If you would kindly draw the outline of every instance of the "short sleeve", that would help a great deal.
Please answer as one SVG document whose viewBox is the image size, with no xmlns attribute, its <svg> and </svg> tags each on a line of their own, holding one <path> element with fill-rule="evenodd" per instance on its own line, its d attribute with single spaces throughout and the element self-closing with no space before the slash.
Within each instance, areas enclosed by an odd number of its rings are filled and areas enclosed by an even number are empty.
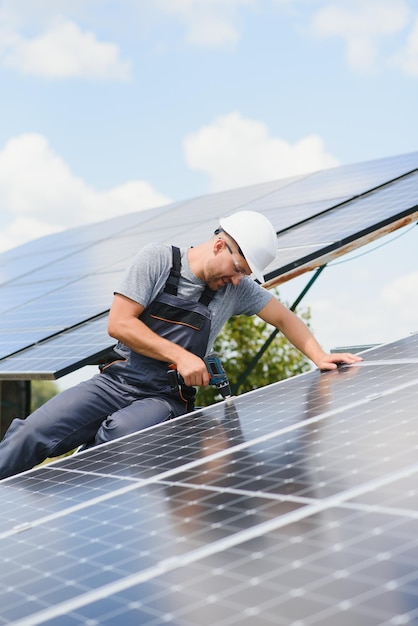
<svg viewBox="0 0 418 626">
<path fill-rule="evenodd" d="M 127 268 L 123 277 L 115 290 L 115 294 L 121 294 L 140 304 L 145 307 L 163 290 L 166 281 L 172 264 L 171 247 L 163 244 L 149 244 L 143 248 L 136 254 L 131 263 Z"/>
</svg>

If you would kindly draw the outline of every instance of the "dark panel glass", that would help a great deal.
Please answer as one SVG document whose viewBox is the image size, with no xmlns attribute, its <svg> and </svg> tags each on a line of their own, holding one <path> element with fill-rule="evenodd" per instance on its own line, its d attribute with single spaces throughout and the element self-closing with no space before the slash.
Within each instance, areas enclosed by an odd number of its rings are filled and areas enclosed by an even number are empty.
<svg viewBox="0 0 418 626">
<path fill-rule="evenodd" d="M 339 249 L 346 243 L 354 241 L 361 236 L 372 233 L 383 226 L 395 221 L 396 216 L 400 217 L 411 214 L 417 210 L 416 190 L 418 185 L 418 172 L 378 190 L 364 197 L 352 201 L 325 214 L 298 226 L 278 236 L 278 252 L 276 260 L 266 269 L 266 275 L 270 278 L 280 273 L 280 266 L 285 267 L 290 264 L 296 267 L 302 264 L 305 257 L 318 258 L 329 249 Z"/>
<path fill-rule="evenodd" d="M 99 624 L 110 626 L 120 624 L 154 626 L 166 623 L 182 626 L 229 626 L 233 624 L 249 626 L 337 626 L 375 626 L 416 623 L 418 605 L 416 564 L 418 559 L 417 520 L 370 511 L 351 511 L 335 508 L 324 511 L 253 538 L 237 546 L 232 545 L 222 550 L 174 567 L 168 563 L 161 573 L 148 569 L 149 575 L 135 585 L 135 578 L 125 579 L 127 589 L 118 589 L 97 600 L 92 595 L 90 604 L 75 609 L 68 615 L 43 622 L 49 626 L 78 626 L 96 618 Z"/>
<path fill-rule="evenodd" d="M 56 292 L 51 292 L 42 297 L 27 303 L 16 310 L 9 311 L 0 317 L 0 346 L 1 356 L 6 356 L 9 352 L 1 350 L 2 342 L 4 338 L 6 347 L 10 345 L 10 339 L 14 340 L 12 352 L 24 348 L 29 345 L 95 316 L 109 309 L 112 301 L 114 288 L 120 278 L 119 274 L 109 273 L 99 273 L 93 276 L 87 276 L 79 281 L 64 286 Z"/>
<path fill-rule="evenodd" d="M 301 180 L 284 188 L 281 194 L 278 206 L 287 207 L 304 203 L 310 203 L 327 199 L 337 199 L 343 197 L 353 197 L 384 184 L 418 168 L 418 152 L 393 157 L 338 167 L 317 172 L 305 177 Z"/>
<path fill-rule="evenodd" d="M 358 229 L 373 229 L 377 221 L 386 220 L 415 202 L 416 177 L 402 179 L 384 189 L 319 216 L 324 211 L 346 199 L 355 196 L 404 174 L 417 167 L 418 153 L 347 166 L 209 195 L 72 229 L 36 240 L 0 255 L 0 298 L 2 313 L 0 324 L 0 354 L 5 356 L 101 313 L 108 308 L 115 281 L 138 249 L 153 239 L 184 246 L 195 245 L 208 238 L 219 224 L 219 217 L 238 209 L 263 210 L 273 222 L 277 230 L 290 227 L 307 218 L 317 217 L 279 237 L 279 252 L 277 258 L 266 271 L 275 275 L 284 267 L 300 265 L 304 258 L 319 258 L 327 246 L 335 247 L 344 237 L 354 239 Z"/>
<path fill-rule="evenodd" d="M 0 290 L 2 297 L 0 301 L 0 314 L 2 315 L 7 312 L 13 311 L 26 304 L 27 303 L 42 297 L 48 293 L 53 292 L 62 287 L 65 282 L 60 280 L 51 281 L 41 283 L 39 282 L 25 285 L 24 289 L 13 281 L 10 285 L 3 285 Z"/>
<path fill-rule="evenodd" d="M 95 362 L 94 358 L 106 351 L 115 344 L 115 340 L 109 337 L 107 330 L 107 314 L 105 317 L 89 321 L 73 329 L 63 332 L 57 336 L 35 345 L 0 361 L 0 378 L 31 378 L 35 377 L 52 378 L 57 378 L 84 365 Z"/>
<path fill-rule="evenodd" d="M 150 624 L 172 623 L 181 626 L 200 624 L 318 624 L 372 625 L 414 623 L 417 612 L 418 532 L 416 482 L 418 363 L 407 355 L 416 336 L 365 352 L 363 364 L 324 373 L 315 371 L 270 386 L 108 444 L 0 482 L 0 554 L 3 565 L 0 575 L 0 618 L 4 623 L 41 624 Z"/>
<path fill-rule="evenodd" d="M 379 345 L 363 352 L 363 354 L 367 361 L 372 360 L 390 360 L 394 359 L 401 360 L 408 360 L 412 362 L 416 361 L 418 358 L 418 332 L 417 332 L 406 337 L 390 343 Z"/>
<path fill-rule="evenodd" d="M 279 247 L 282 243 L 286 246 L 318 242 L 337 241 L 371 228 L 376 225 L 387 220 L 406 210 L 417 206 L 417 199 L 416 192 L 418 185 L 418 172 L 403 179 L 344 205 L 336 208 L 323 216 L 319 216 L 314 220 L 303 225 L 296 227 L 287 233 L 278 237 Z"/>
</svg>

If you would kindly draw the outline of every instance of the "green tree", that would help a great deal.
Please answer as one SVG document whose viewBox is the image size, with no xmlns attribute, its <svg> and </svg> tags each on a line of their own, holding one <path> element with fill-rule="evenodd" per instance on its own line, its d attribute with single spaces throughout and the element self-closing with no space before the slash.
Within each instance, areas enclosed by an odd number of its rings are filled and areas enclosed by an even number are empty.
<svg viewBox="0 0 418 626">
<path fill-rule="evenodd" d="M 248 317 L 243 315 L 234 317 L 229 320 L 216 340 L 213 347 L 220 357 L 230 382 L 233 389 L 239 378 L 249 365 L 275 329 L 256 316 Z M 243 393 L 289 377 L 311 370 L 311 362 L 293 346 L 284 336 L 279 333 L 275 337 L 247 377 L 240 386 L 238 393 Z M 208 406 L 221 398 L 213 386 L 199 388 L 196 401 L 196 406 Z M 306 309 L 298 314 L 309 327 L 310 311 Z"/>
<path fill-rule="evenodd" d="M 31 383 L 31 412 L 34 411 L 59 392 L 59 388 L 55 382 L 43 380 L 33 380 Z"/>
</svg>

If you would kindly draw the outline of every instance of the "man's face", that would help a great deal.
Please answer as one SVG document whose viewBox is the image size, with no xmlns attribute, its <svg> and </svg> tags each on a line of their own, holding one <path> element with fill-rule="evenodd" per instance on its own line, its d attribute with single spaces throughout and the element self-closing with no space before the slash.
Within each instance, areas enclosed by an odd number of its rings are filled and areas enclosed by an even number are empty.
<svg viewBox="0 0 418 626">
<path fill-rule="evenodd" d="M 235 248 L 234 244 L 228 242 L 222 238 L 219 237 L 214 248 L 215 255 L 208 261 L 205 281 L 212 290 L 217 290 L 229 284 L 237 286 L 244 277 L 250 275 L 251 271 L 246 261 Z"/>
</svg>

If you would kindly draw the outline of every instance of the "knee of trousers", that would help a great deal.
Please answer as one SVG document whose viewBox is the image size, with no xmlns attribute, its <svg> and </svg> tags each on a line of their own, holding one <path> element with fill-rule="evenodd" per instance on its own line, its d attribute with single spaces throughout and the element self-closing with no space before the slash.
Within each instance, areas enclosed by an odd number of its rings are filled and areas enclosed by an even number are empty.
<svg viewBox="0 0 418 626">
<path fill-rule="evenodd" d="M 165 399 L 158 398 L 146 398 L 134 403 L 128 407 L 109 416 L 98 430 L 95 439 L 95 445 L 103 443 L 128 435 L 135 433 L 168 420 L 175 416 L 173 409 Z"/>
<path fill-rule="evenodd" d="M 16 418 L 10 426 L 3 440 L 0 444 L 0 478 L 4 478 L 25 470 L 30 469 L 44 460 L 48 455 L 48 450 L 51 446 L 51 442 L 40 437 L 32 427 L 25 419 Z"/>
<path fill-rule="evenodd" d="M 41 409 L 24 419 L 19 418 L 15 418 L 10 425 L 1 444 L 0 445 L 16 451 L 18 455 L 20 450 L 41 457 L 47 457 L 57 444 L 57 439 L 59 432 L 48 418 L 48 415 L 44 415 Z"/>
</svg>

